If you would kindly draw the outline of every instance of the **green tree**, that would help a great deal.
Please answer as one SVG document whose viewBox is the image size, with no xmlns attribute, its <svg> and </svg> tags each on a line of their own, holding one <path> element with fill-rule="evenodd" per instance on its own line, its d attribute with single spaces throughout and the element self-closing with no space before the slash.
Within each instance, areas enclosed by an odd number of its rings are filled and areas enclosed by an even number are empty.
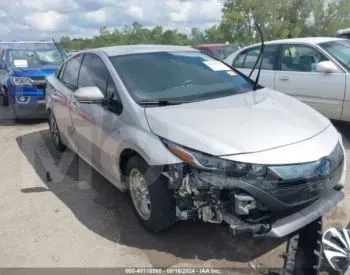
<svg viewBox="0 0 350 275">
<path fill-rule="evenodd" d="M 191 31 L 191 44 L 194 45 L 203 44 L 205 41 L 205 35 L 197 28 L 192 28 Z"/>
<path fill-rule="evenodd" d="M 290 37 L 311 36 L 334 36 L 336 31 L 340 28 L 350 26 L 350 0 L 344 0 L 331 1 L 322 0 L 227 0 L 224 5 L 223 12 L 223 17 L 220 26 L 226 39 L 246 43 L 251 43 L 256 40 L 256 32 L 253 25 L 254 19 L 259 23 L 267 40 L 272 40 Z"/>
<path fill-rule="evenodd" d="M 224 33 L 221 26 L 213 25 L 215 26 L 213 26 L 209 28 L 204 31 L 205 35 L 205 39 L 206 43 L 221 43 L 226 42 L 224 35 Z"/>
<path fill-rule="evenodd" d="M 314 8 L 312 15 L 313 23 L 309 27 L 306 33 L 311 35 L 318 36 L 334 36 L 337 30 L 344 28 L 350 27 L 350 1 L 346 0 L 342 0 L 334 2 L 328 3 L 323 2 L 322 0 L 318 0 L 318 4 L 316 8 Z"/>
<path fill-rule="evenodd" d="M 116 45 L 137 44 L 160 44 L 193 45 L 205 43 L 223 43 L 227 41 L 243 46 L 260 40 L 254 25 L 254 20 L 259 23 L 263 31 L 266 40 L 272 40 L 290 37 L 311 36 L 334 36 L 337 30 L 348 27 L 350 27 L 350 0 L 263 0 L 226 0 L 222 10 L 222 18 L 220 24 L 211 27 L 203 31 L 197 28 L 192 28 L 189 36 L 180 33 L 174 29 L 164 30 L 160 25 L 153 28 L 146 28 L 136 21 L 130 26 L 125 26 L 121 29 L 117 28 L 112 31 L 106 27 L 101 27 L 99 34 L 89 39 L 79 38 L 72 39 L 67 36 L 62 37 L 60 41 L 60 46 L 65 49 L 74 50 Z"/>
</svg>

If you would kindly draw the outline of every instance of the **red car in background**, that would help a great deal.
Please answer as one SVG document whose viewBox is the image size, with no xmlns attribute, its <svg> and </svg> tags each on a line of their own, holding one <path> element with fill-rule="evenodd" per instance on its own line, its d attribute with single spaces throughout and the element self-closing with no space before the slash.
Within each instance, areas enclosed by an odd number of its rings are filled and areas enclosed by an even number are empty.
<svg viewBox="0 0 350 275">
<path fill-rule="evenodd" d="M 194 46 L 194 48 L 198 49 L 218 59 L 223 60 L 231 54 L 236 51 L 240 49 L 240 47 L 230 44 L 204 44 L 200 45 Z"/>
</svg>

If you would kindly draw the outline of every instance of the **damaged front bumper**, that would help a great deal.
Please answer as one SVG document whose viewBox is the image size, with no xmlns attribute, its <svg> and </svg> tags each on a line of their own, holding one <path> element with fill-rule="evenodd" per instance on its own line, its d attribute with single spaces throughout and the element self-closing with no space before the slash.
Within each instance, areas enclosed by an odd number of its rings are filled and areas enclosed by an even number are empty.
<svg viewBox="0 0 350 275">
<path fill-rule="evenodd" d="M 271 230 L 266 234 L 267 236 L 281 238 L 290 234 L 307 225 L 321 217 L 326 213 L 335 207 L 344 197 L 344 193 L 340 191 L 336 190 L 328 190 L 324 195 L 316 200 L 316 201 L 297 212 L 288 216 L 279 219 L 274 222 L 271 226 Z"/>
<path fill-rule="evenodd" d="M 169 186 L 173 191 L 176 202 L 176 212 L 179 220 L 198 219 L 211 223 L 227 223 L 233 234 L 250 233 L 256 236 L 266 236 L 278 238 L 282 238 L 298 230 L 322 216 L 338 204 L 344 198 L 344 194 L 340 190 L 339 182 L 343 175 L 345 168 L 343 164 L 325 178 L 297 184 L 274 183 L 261 181 L 247 181 L 229 176 L 225 174 L 203 171 L 185 164 L 170 165 L 164 173 L 169 179 Z"/>
</svg>

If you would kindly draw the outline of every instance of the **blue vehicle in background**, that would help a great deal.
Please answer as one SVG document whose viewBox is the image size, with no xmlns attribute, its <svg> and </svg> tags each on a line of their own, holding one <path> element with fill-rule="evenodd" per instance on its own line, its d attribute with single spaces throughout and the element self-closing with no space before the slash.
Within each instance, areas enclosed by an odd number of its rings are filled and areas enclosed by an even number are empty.
<svg viewBox="0 0 350 275">
<path fill-rule="evenodd" d="M 42 118 L 46 118 L 45 103 L 46 76 L 53 74 L 64 60 L 67 57 L 61 52 L 57 48 L 54 43 L 18 42 L 0 42 L 0 92 L 4 98 L 4 105 L 9 107 L 12 117 L 16 120 Z"/>
</svg>

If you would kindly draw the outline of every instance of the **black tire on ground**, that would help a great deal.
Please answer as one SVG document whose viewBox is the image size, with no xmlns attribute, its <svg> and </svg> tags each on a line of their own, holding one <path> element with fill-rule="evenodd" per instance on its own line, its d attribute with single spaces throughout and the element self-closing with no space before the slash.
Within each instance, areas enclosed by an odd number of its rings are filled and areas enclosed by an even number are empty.
<svg viewBox="0 0 350 275">
<path fill-rule="evenodd" d="M 9 103 L 7 91 L 5 87 L 1 87 L 0 90 L 1 88 L 2 105 L 0 106 L 7 107 L 9 106 Z"/>
<path fill-rule="evenodd" d="M 20 123 L 21 122 L 21 118 L 18 117 L 16 110 L 12 103 L 10 97 L 9 99 L 8 94 L 6 97 L 9 110 L 10 114 L 10 116 L 16 123 Z"/>
<path fill-rule="evenodd" d="M 1 94 L 0 95 L 0 107 L 5 107 L 5 95 Z"/>
<path fill-rule="evenodd" d="M 57 124 L 56 119 L 53 113 L 51 112 L 50 111 L 49 118 L 49 123 L 51 138 L 54 145 L 57 150 L 62 152 L 65 151 L 66 147 L 63 143 L 62 144 L 60 133 Z M 50 123 L 55 123 L 56 127 L 57 127 L 57 131 L 58 135 L 57 140 L 54 136 L 52 127 L 54 126 Z"/>
<path fill-rule="evenodd" d="M 10 119 L 14 121 L 16 123 L 20 123 L 25 120 L 24 119 L 19 117 L 13 104 L 10 97 L 9 96 L 7 91 L 6 88 L 3 97 L 4 97 L 3 106 L 8 108 L 8 113 L 6 119 Z"/>
<path fill-rule="evenodd" d="M 318 275 L 319 273 L 321 262 L 322 244 L 321 246 L 322 234 L 322 217 L 308 225 L 303 228 L 288 240 L 283 273 L 285 275 Z"/>
<path fill-rule="evenodd" d="M 158 232 L 166 229 L 172 226 L 176 220 L 175 201 L 168 187 L 168 179 L 163 175 L 161 173 L 160 169 L 155 167 L 150 166 L 139 156 L 133 156 L 128 160 L 126 172 L 128 184 L 129 182 L 130 174 L 133 169 L 136 169 L 140 171 L 146 183 L 148 189 L 151 205 L 151 210 L 150 217 L 146 220 L 142 217 L 140 215 L 136 209 L 131 195 L 131 191 L 129 190 L 130 199 L 138 219 L 143 226 L 150 232 Z"/>
<path fill-rule="evenodd" d="M 9 106 L 9 102 L 8 97 L 6 94 L 3 94 L 2 98 L 3 96 L 3 105 L 4 107 L 8 107 Z"/>
</svg>

